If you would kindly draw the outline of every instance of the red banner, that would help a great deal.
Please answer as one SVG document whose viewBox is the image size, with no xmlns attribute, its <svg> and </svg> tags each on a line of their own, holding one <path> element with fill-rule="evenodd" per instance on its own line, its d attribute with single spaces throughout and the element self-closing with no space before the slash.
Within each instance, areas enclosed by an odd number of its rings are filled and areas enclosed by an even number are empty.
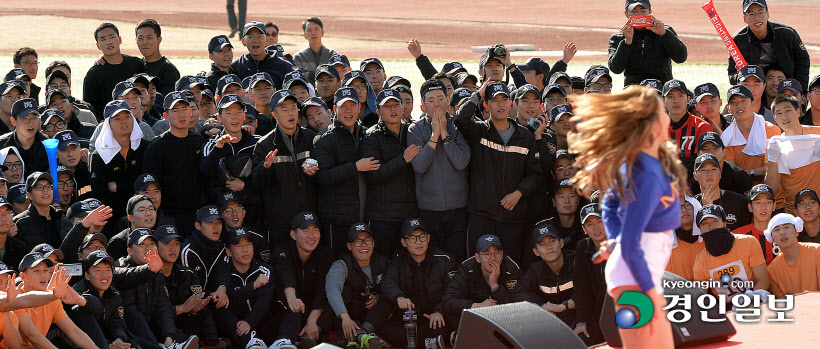
<svg viewBox="0 0 820 349">
<path fill-rule="evenodd" d="M 721 19 L 717 13 L 712 1 L 711 0 L 702 7 L 709 17 L 717 32 L 735 63 L 737 70 L 747 65 L 747 63 L 738 49 L 733 39 L 727 30 Z"/>
</svg>

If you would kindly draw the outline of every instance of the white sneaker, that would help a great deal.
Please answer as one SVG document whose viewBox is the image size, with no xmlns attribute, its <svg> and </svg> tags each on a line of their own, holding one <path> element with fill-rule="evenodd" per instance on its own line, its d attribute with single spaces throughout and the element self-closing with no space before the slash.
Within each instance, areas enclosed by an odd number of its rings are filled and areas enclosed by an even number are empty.
<svg viewBox="0 0 820 349">
<path fill-rule="evenodd" d="M 188 337 L 183 343 L 177 343 L 176 340 L 173 344 L 161 347 L 164 349 L 199 349 L 199 338 L 195 335 Z"/>
<path fill-rule="evenodd" d="M 291 343 L 288 339 L 283 338 L 277 340 L 273 342 L 269 348 L 270 349 L 297 349 L 297 347 Z"/>
<path fill-rule="evenodd" d="M 269 349 L 267 345 L 260 339 L 255 336 L 256 332 L 252 330 L 251 334 L 251 338 L 246 347 L 246 349 Z"/>
</svg>

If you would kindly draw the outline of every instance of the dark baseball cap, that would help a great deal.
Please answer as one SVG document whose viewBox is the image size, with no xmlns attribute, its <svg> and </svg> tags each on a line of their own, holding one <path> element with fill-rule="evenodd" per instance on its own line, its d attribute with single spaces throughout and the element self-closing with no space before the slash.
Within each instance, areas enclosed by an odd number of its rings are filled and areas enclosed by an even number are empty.
<svg viewBox="0 0 820 349">
<path fill-rule="evenodd" d="M 662 96 L 665 97 L 675 88 L 680 89 L 683 93 L 688 95 L 689 91 L 683 81 L 675 79 L 666 82 L 663 86 L 662 92 Z"/>
<path fill-rule="evenodd" d="M 297 97 L 290 91 L 286 89 L 282 89 L 277 91 L 271 96 L 270 100 L 270 104 L 271 108 L 275 108 L 280 106 L 288 99 L 293 100 L 296 104 L 298 109 L 299 103 Z"/>
<path fill-rule="evenodd" d="M 224 91 L 227 86 L 231 84 L 235 84 L 241 88 L 243 88 L 242 84 L 242 80 L 237 75 L 233 74 L 229 74 L 220 78 L 217 83 L 217 90 L 216 90 L 219 95 L 223 95 L 225 91 Z"/>
<path fill-rule="evenodd" d="M 90 253 L 82 262 L 82 267 L 84 272 L 86 272 L 92 267 L 104 262 L 108 263 L 111 267 L 115 267 L 115 260 L 104 251 L 98 250 Z"/>
<path fill-rule="evenodd" d="M 625 3 L 625 10 L 628 11 L 632 11 L 635 7 L 640 5 L 641 6 L 648 10 L 651 10 L 651 5 L 649 0 L 626 0 Z"/>
<path fill-rule="evenodd" d="M 227 46 L 233 47 L 229 39 L 226 35 L 217 35 L 210 39 L 208 46 L 208 52 L 210 53 L 215 52 L 219 52 Z"/>
<path fill-rule="evenodd" d="M 138 228 L 131 231 L 128 235 L 128 246 L 137 245 L 142 244 L 146 238 L 152 238 L 155 242 L 157 241 L 151 230 L 146 228 Z"/>
<path fill-rule="evenodd" d="M 310 97 L 302 103 L 300 111 L 300 115 L 306 119 L 307 119 L 307 114 L 308 107 L 315 106 L 324 108 L 325 110 L 329 109 L 327 105 L 321 98 L 317 97 Z"/>
<path fill-rule="evenodd" d="M 31 192 L 32 187 L 40 180 L 45 180 L 49 182 L 49 184 L 53 184 L 53 179 L 50 173 L 37 171 L 27 176 L 25 183 L 26 183 L 26 191 Z"/>
<path fill-rule="evenodd" d="M 166 111 L 172 109 L 176 103 L 180 102 L 184 102 L 188 105 L 190 105 L 187 99 L 182 91 L 174 91 L 169 93 L 164 97 L 163 106 Z"/>
<path fill-rule="evenodd" d="M 182 236 L 179 235 L 175 226 L 171 225 L 161 225 L 154 230 L 153 235 L 158 241 L 166 244 L 170 242 L 175 239 L 179 239 L 182 240 Z"/>
<path fill-rule="evenodd" d="M 80 251 L 86 248 L 91 242 L 96 240 L 97 241 L 101 242 L 103 246 L 107 246 L 108 242 L 107 238 L 104 234 L 100 233 L 96 233 L 94 234 L 88 234 L 84 236 L 82 244 L 80 246 Z"/>
<path fill-rule="evenodd" d="M 66 212 L 66 216 L 69 220 L 78 217 L 85 217 L 95 208 L 91 208 L 88 202 L 84 201 L 77 201 L 69 206 L 68 210 Z"/>
<path fill-rule="evenodd" d="M 814 190 L 806 188 L 801 190 L 795 195 L 795 199 L 794 201 L 795 205 L 799 202 L 802 197 L 807 195 L 809 196 L 816 201 L 820 202 L 820 197 L 818 197 L 818 195 Z"/>
<path fill-rule="evenodd" d="M 545 237 L 550 236 L 558 240 L 562 240 L 562 238 L 556 227 L 551 224 L 552 220 L 551 219 L 547 219 L 536 223 L 531 232 L 531 244 L 534 246 L 538 245 Z"/>
<path fill-rule="evenodd" d="M 4 263 L 0 262 L 0 275 L 10 273 L 14 273 L 14 270 Z"/>
<path fill-rule="evenodd" d="M 252 88 L 258 83 L 262 81 L 269 83 L 272 86 L 274 86 L 273 80 L 269 73 L 264 72 L 260 72 L 251 76 L 249 81 L 248 88 Z"/>
<path fill-rule="evenodd" d="M 285 52 L 283 46 L 278 44 L 272 44 L 274 45 L 270 45 L 266 46 L 265 50 L 269 53 L 271 53 L 280 58 L 284 56 Z"/>
<path fill-rule="evenodd" d="M 566 79 L 569 84 L 572 85 L 572 79 L 567 73 L 563 72 L 556 72 L 550 76 L 548 84 L 550 85 L 557 84 L 558 79 Z"/>
<path fill-rule="evenodd" d="M 285 75 L 283 86 L 283 89 L 288 90 L 293 86 L 300 85 L 308 89 L 309 84 L 307 76 L 299 70 L 295 70 Z"/>
<path fill-rule="evenodd" d="M 718 98 L 720 97 L 720 93 L 716 85 L 712 83 L 705 83 L 695 87 L 694 93 L 695 97 L 695 101 L 698 102 L 705 96 L 710 96 Z"/>
<path fill-rule="evenodd" d="M 377 64 L 381 69 L 385 69 L 381 61 L 377 58 L 368 58 L 363 60 L 360 64 L 360 71 L 364 71 L 367 65 L 372 64 Z"/>
<path fill-rule="evenodd" d="M 472 93 L 473 92 L 466 88 L 457 88 L 453 93 L 450 99 L 450 106 L 454 107 L 459 105 L 462 101 L 471 97 Z"/>
<path fill-rule="evenodd" d="M 302 229 L 306 229 L 312 224 L 319 224 L 318 217 L 314 212 L 305 211 L 297 214 L 294 217 L 291 221 L 291 230 Z"/>
<path fill-rule="evenodd" d="M 762 194 L 768 194 L 772 200 L 775 200 L 775 196 L 772 188 L 765 184 L 757 184 L 751 188 L 748 195 L 750 200 L 755 200 L 756 197 Z"/>
<path fill-rule="evenodd" d="M 367 84 L 369 84 L 367 79 L 363 72 L 358 70 L 353 70 L 344 74 L 342 78 L 342 85 L 343 87 L 347 87 L 351 84 L 353 80 L 357 78 L 361 79 Z"/>
<path fill-rule="evenodd" d="M 566 97 L 567 94 L 565 89 L 562 85 L 556 84 L 551 84 L 546 87 L 540 96 L 542 100 L 547 98 L 547 95 L 554 92 L 557 92 Z"/>
<path fill-rule="evenodd" d="M 519 69 L 523 71 L 531 70 L 535 70 L 536 74 L 540 74 L 547 75 L 550 70 L 549 64 L 542 59 L 538 57 L 531 57 L 522 65 L 518 65 Z"/>
<path fill-rule="evenodd" d="M 27 94 L 27 89 L 25 85 L 22 81 L 16 80 L 10 80 L 12 81 L 7 81 L 0 84 L 0 95 L 4 95 L 10 93 L 12 89 L 17 88 L 21 94 Z"/>
<path fill-rule="evenodd" d="M 231 202 L 236 201 L 241 204 L 241 201 L 236 193 L 232 191 L 229 191 L 221 193 L 217 196 L 216 205 L 220 211 L 224 211 Z"/>
<path fill-rule="evenodd" d="M 710 142 L 714 143 L 717 146 L 722 149 L 725 148 L 724 144 L 721 138 L 721 136 L 714 132 L 709 131 L 705 133 L 698 138 L 698 144 L 699 150 L 705 143 Z"/>
<path fill-rule="evenodd" d="M 720 168 L 720 162 L 717 157 L 711 154 L 707 153 L 698 156 L 695 161 L 694 168 L 695 171 L 698 171 L 703 164 L 709 162 L 713 163 L 713 164 L 719 168 Z"/>
<path fill-rule="evenodd" d="M 383 86 L 384 89 L 391 88 L 392 88 L 398 85 L 403 85 L 409 88 L 411 88 L 411 84 L 409 80 L 403 77 L 399 76 L 390 76 L 385 82 Z"/>
<path fill-rule="evenodd" d="M 765 82 L 764 70 L 760 67 L 756 65 L 748 65 L 743 67 L 738 70 L 738 83 L 742 83 L 744 81 L 749 77 L 753 76 L 759 79 L 760 82 Z"/>
<path fill-rule="evenodd" d="M 227 108 L 229 106 L 235 103 L 238 103 L 244 107 L 244 102 L 243 102 L 241 97 L 237 95 L 233 94 L 229 94 L 229 95 L 222 96 L 222 97 L 219 102 L 218 107 L 218 112 L 220 112 Z"/>
<path fill-rule="evenodd" d="M 454 87 L 457 88 L 461 87 L 467 80 L 467 79 L 471 79 L 476 86 L 478 83 L 478 78 L 474 75 L 470 74 L 466 72 L 461 72 L 454 75 L 455 84 Z"/>
<path fill-rule="evenodd" d="M 136 91 L 141 96 L 141 90 L 132 82 L 126 80 L 116 84 L 112 93 L 112 99 L 116 99 L 120 97 L 124 97 L 128 93 L 131 91 Z"/>
<path fill-rule="evenodd" d="M 352 242 L 360 232 L 366 232 L 370 234 L 372 236 L 373 234 L 369 224 L 365 223 L 354 223 L 349 229 L 347 236 L 347 240 L 348 242 Z"/>
<path fill-rule="evenodd" d="M 175 90 L 178 91 L 188 90 L 192 89 L 195 85 L 202 85 L 202 82 L 197 76 L 187 75 L 183 76 L 175 82 Z"/>
<path fill-rule="evenodd" d="M 423 100 L 428 92 L 436 90 L 440 90 L 446 94 L 446 88 L 444 84 L 441 80 L 435 79 L 425 80 L 420 89 L 421 96 L 422 100 Z"/>
<path fill-rule="evenodd" d="M 243 38 L 251 29 L 258 29 L 262 34 L 266 34 L 266 31 L 264 23 L 255 21 L 251 21 L 253 22 L 246 23 L 243 28 L 242 33 Z"/>
<path fill-rule="evenodd" d="M 63 259 L 64 256 L 62 251 L 59 250 L 46 243 L 42 243 L 35 246 L 30 252 L 37 252 L 43 254 L 47 258 L 53 254 L 57 256 L 58 261 Z"/>
<path fill-rule="evenodd" d="M 660 93 L 662 93 L 663 84 L 660 80 L 656 79 L 644 79 L 638 84 L 641 86 L 646 86 L 651 87 L 655 89 Z"/>
<path fill-rule="evenodd" d="M 728 91 L 727 96 L 727 100 L 731 100 L 733 96 L 738 96 L 749 99 L 754 100 L 752 92 L 746 87 L 742 85 L 736 85 L 731 87 Z"/>
<path fill-rule="evenodd" d="M 565 178 L 555 182 L 553 190 L 553 194 L 556 194 L 560 189 L 565 188 L 574 188 L 574 187 L 569 178 Z"/>
<path fill-rule="evenodd" d="M 46 85 L 50 84 L 54 78 L 60 78 L 64 80 L 68 83 L 69 87 L 71 84 L 70 80 L 68 77 L 62 70 L 58 69 L 54 69 L 46 78 Z"/>
<path fill-rule="evenodd" d="M 64 119 L 62 112 L 56 109 L 46 109 L 43 113 L 42 117 L 41 118 L 42 124 L 43 126 L 47 125 L 49 121 L 53 118 L 57 118 L 62 121 L 65 121 L 65 117 Z"/>
<path fill-rule="evenodd" d="M 778 94 L 782 93 L 786 90 L 790 90 L 796 94 L 801 95 L 803 94 L 801 83 L 795 79 L 787 79 L 780 82 L 778 86 Z"/>
<path fill-rule="evenodd" d="M 128 81 L 130 81 L 134 83 L 139 83 L 137 82 L 144 84 L 146 88 L 149 87 L 150 83 L 152 82 L 156 85 L 154 86 L 158 86 L 161 84 L 161 80 L 157 77 L 155 76 L 151 76 L 146 73 L 139 73 L 128 79 Z"/>
<path fill-rule="evenodd" d="M 388 100 L 392 99 L 397 101 L 401 105 L 402 102 L 400 94 L 396 91 L 388 88 L 381 91 L 377 97 L 377 106 L 380 107 L 384 105 Z"/>
<path fill-rule="evenodd" d="M 463 72 L 468 73 L 467 69 L 463 66 L 463 64 L 459 62 L 453 61 L 454 62 L 449 62 L 444 64 L 442 69 L 441 72 L 443 72 L 447 74 L 452 74 L 454 75 L 458 73 Z"/>
<path fill-rule="evenodd" d="M 251 234 L 243 227 L 239 227 L 229 230 L 226 235 L 226 245 L 235 245 L 241 242 L 242 238 L 248 238 L 248 240 L 252 242 Z"/>
<path fill-rule="evenodd" d="M 533 85 L 529 84 L 525 84 L 515 90 L 515 99 L 516 101 L 521 99 L 527 93 L 534 93 L 537 99 L 540 101 L 541 97 L 539 89 Z"/>
<path fill-rule="evenodd" d="M 767 5 L 765 0 L 743 0 L 743 12 L 746 12 L 751 5 L 756 4 L 760 5 L 761 6 L 766 9 L 768 9 Z"/>
<path fill-rule="evenodd" d="M 202 89 L 200 93 L 201 99 L 203 101 L 205 101 L 206 98 L 212 101 L 216 100 L 215 99 L 213 92 L 209 89 L 205 88 L 207 89 Z"/>
<path fill-rule="evenodd" d="M 340 55 L 336 54 L 336 55 L 331 56 L 328 61 L 328 64 L 332 66 L 338 64 L 342 64 L 345 68 L 350 67 L 350 62 L 347 56 L 345 55 Z M 338 78 L 338 73 L 336 75 Z"/>
<path fill-rule="evenodd" d="M 607 77 L 612 80 L 609 69 L 607 67 L 600 65 L 594 65 L 589 68 L 584 77 L 584 87 L 589 87 L 593 83 L 597 82 L 601 77 Z M 574 83 L 572 88 L 576 88 Z"/>
<path fill-rule="evenodd" d="M 212 222 L 217 219 L 221 219 L 218 207 L 213 205 L 207 205 L 197 210 L 196 215 L 196 222 L 204 222 L 208 223 Z"/>
<path fill-rule="evenodd" d="M 241 81 L 241 85 L 243 89 L 247 91 L 249 88 L 249 87 L 251 76 L 250 76 L 243 78 Z"/>
<path fill-rule="evenodd" d="M 6 81 L 17 80 L 22 80 L 23 77 L 26 77 L 30 79 L 30 76 L 21 68 L 13 68 L 13 69 L 9 71 L 6 75 L 4 80 Z"/>
<path fill-rule="evenodd" d="M 555 160 L 557 160 L 561 158 L 566 158 L 570 159 L 574 161 L 575 157 L 566 149 L 558 149 L 555 154 Z"/>
<path fill-rule="evenodd" d="M 141 173 L 136 179 L 134 183 L 133 188 L 134 193 L 138 193 L 146 190 L 150 185 L 155 183 L 160 186 L 159 182 L 157 181 L 156 176 L 151 173 Z"/>
<path fill-rule="evenodd" d="M 360 103 L 357 91 L 351 87 L 342 87 L 337 90 L 334 95 L 334 105 L 338 107 L 339 106 L 346 101 L 350 100 L 358 104 Z"/>
<path fill-rule="evenodd" d="M 147 196 L 143 195 L 135 195 L 131 197 L 130 197 L 128 201 L 127 202 L 126 212 L 128 215 L 132 215 L 136 205 L 140 202 L 144 201 L 148 201 L 152 203 L 154 203 Z"/>
<path fill-rule="evenodd" d="M 570 117 L 575 114 L 573 114 L 572 106 L 567 104 L 557 105 L 550 109 L 550 122 L 554 124 L 559 121 L 561 117 L 568 113 Z"/>
<path fill-rule="evenodd" d="M 319 80 L 318 79 L 321 74 L 327 74 L 333 78 L 339 79 L 340 78 L 338 70 L 332 65 L 330 64 L 322 64 L 317 67 L 315 74 L 315 80 Z M 348 65 L 346 66 L 349 66 L 349 62 Z"/>
<path fill-rule="evenodd" d="M 2 196 L 0 196 L 0 207 L 8 205 L 11 209 L 13 207 L 6 197 Z"/>
<path fill-rule="evenodd" d="M 494 99 L 493 98 L 501 93 L 509 98 L 511 94 L 509 89 L 507 85 L 498 81 L 487 86 L 485 99 L 488 100 Z"/>
<path fill-rule="evenodd" d="M 46 257 L 41 253 L 37 252 L 32 252 L 25 255 L 22 259 L 19 265 L 18 270 L 19 272 L 23 272 L 27 269 L 36 266 L 42 262 L 46 264 L 48 267 L 52 267 L 54 264 L 51 260 Z"/>
<path fill-rule="evenodd" d="M 699 227 L 704 218 L 713 218 L 718 219 L 724 221 L 726 220 L 726 215 L 724 209 L 719 205 L 710 204 L 712 205 L 705 205 L 697 212 L 696 217 L 696 221 Z"/>
<path fill-rule="evenodd" d="M 250 119 L 256 120 L 259 114 L 260 114 L 258 110 L 252 105 L 247 103 L 243 103 L 246 118 L 252 118 Z"/>
<path fill-rule="evenodd" d="M 485 234 L 478 238 L 476 245 L 476 251 L 480 253 L 487 251 L 491 246 L 496 246 L 503 251 L 503 247 L 501 241 L 497 236 L 490 234 Z"/>
<path fill-rule="evenodd" d="M 15 102 L 12 106 L 12 117 L 17 118 L 23 118 L 32 113 L 36 114 L 40 117 L 40 113 L 38 110 L 38 104 L 34 99 L 30 98 L 25 98 Z"/>
<path fill-rule="evenodd" d="M 65 150 L 69 145 L 74 144 L 79 146 L 80 144 L 79 139 L 75 132 L 71 130 L 65 130 L 59 132 L 55 134 L 54 138 L 58 140 L 58 147 L 57 145 L 58 150 Z"/>
<path fill-rule="evenodd" d="M 18 184 L 11 186 L 8 190 L 7 198 L 10 202 L 17 203 L 23 203 L 27 199 L 26 194 L 27 193 L 25 184 Z"/>
<path fill-rule="evenodd" d="M 426 226 L 420 218 L 411 218 L 404 221 L 402 225 L 401 232 L 401 237 L 406 237 L 410 235 L 414 231 L 418 229 L 422 230 L 426 233 L 430 232 L 429 231 Z"/>
<path fill-rule="evenodd" d="M 817 85 L 820 84 L 820 75 L 817 75 L 813 77 L 809 84 L 808 89 L 809 91 Z"/>
<path fill-rule="evenodd" d="M 581 209 L 580 214 L 581 224 L 584 224 L 589 217 L 592 216 L 602 217 L 602 212 L 599 203 L 591 203 L 586 205 Z"/>
<path fill-rule="evenodd" d="M 68 96 L 63 90 L 59 89 L 51 89 L 46 93 L 46 97 L 45 102 L 46 106 L 51 103 L 52 98 L 56 95 L 61 95 L 66 98 L 68 98 Z"/>
</svg>

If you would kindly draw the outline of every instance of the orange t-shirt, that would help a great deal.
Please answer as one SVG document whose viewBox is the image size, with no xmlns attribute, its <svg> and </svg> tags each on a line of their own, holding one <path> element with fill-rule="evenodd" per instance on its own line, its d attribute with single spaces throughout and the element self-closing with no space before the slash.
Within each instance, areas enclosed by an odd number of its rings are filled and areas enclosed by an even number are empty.
<svg viewBox="0 0 820 349">
<path fill-rule="evenodd" d="M 34 325 L 38 332 L 45 336 L 49 329 L 51 324 L 59 321 L 67 317 L 67 316 L 62 303 L 59 299 L 39 307 L 15 310 L 17 317 L 29 317 Z M 27 340 L 26 336 L 21 333 L 23 340 L 23 348 L 30 349 L 36 348 Z"/>
<path fill-rule="evenodd" d="M 679 239 L 677 240 L 678 246 L 673 249 L 668 263 L 666 269 L 668 271 L 684 278 L 687 280 L 694 281 L 694 276 L 692 267 L 696 257 L 700 252 L 704 250 L 705 246 L 702 241 L 697 241 L 691 244 Z"/>
<path fill-rule="evenodd" d="M 778 255 L 768 267 L 769 280 L 771 284 L 771 290 L 774 295 L 778 297 L 799 293 L 805 291 L 819 291 L 818 284 L 818 278 L 820 278 L 820 244 L 806 243 L 800 242 L 800 246 L 798 259 L 796 264 L 792 266 L 787 263 L 783 254 Z"/>
<path fill-rule="evenodd" d="M 705 249 L 698 254 L 695 260 L 693 270 L 695 280 L 700 281 L 705 281 L 714 280 L 721 281 L 721 276 L 725 274 L 730 276 L 733 281 L 748 281 L 757 282 L 751 269 L 766 263 L 758 243 L 755 238 L 745 235 L 734 235 L 735 241 L 730 251 L 726 254 L 719 256 L 713 256 Z M 731 299 L 734 295 L 743 293 L 748 289 L 729 287 L 724 287 L 713 290 L 719 294 L 723 294 L 727 295 L 727 299 Z"/>
<path fill-rule="evenodd" d="M 17 316 L 14 311 L 9 311 L 11 312 L 8 312 L 10 320 L 11 320 L 11 325 L 15 328 L 19 328 L 19 321 Z M 2 334 L 4 330 L 5 325 L 5 321 L 2 321 L 2 318 L 0 318 L 0 334 Z M 9 348 L 4 337 L 0 343 L 0 348 Z M 5 295 L 5 293 L 1 291 L 0 290 L 0 294 Z"/>
<path fill-rule="evenodd" d="M 790 170 L 791 174 L 780 174 L 780 181 L 781 189 L 778 196 L 784 196 L 785 202 L 785 208 L 786 212 L 796 216 L 794 197 L 796 193 L 803 189 L 811 189 L 816 192 L 820 192 L 820 161 L 819 161 L 794 169 Z M 813 134 L 820 135 L 820 127 L 810 126 L 803 126 L 803 134 Z"/>
<path fill-rule="evenodd" d="M 745 146 L 746 145 L 739 145 L 737 146 L 729 146 L 725 147 L 725 155 L 724 160 L 729 161 L 741 168 L 747 171 L 765 166 L 767 163 L 767 155 L 765 154 L 754 156 L 748 155 L 742 152 Z M 779 127 L 769 122 L 765 122 L 766 134 L 767 140 L 774 136 L 780 135 L 782 132 Z M 775 195 L 775 209 L 785 208 L 784 195 L 781 191 Z M 753 184 L 759 184 L 763 183 L 763 177 L 753 178 Z"/>
</svg>

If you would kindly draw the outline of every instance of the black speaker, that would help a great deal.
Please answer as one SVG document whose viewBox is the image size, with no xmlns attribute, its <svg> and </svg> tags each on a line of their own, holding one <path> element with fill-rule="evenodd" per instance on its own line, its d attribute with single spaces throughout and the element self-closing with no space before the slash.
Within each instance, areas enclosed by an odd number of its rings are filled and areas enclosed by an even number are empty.
<svg viewBox="0 0 820 349">
<path fill-rule="evenodd" d="M 716 306 L 706 310 L 709 319 L 724 319 L 723 321 L 711 323 L 701 321 L 701 315 L 702 308 L 698 306 L 697 301 L 698 297 L 705 293 L 701 288 L 677 288 L 673 289 L 664 289 L 664 295 L 691 295 L 691 306 L 689 311 L 692 315 L 689 321 L 681 323 L 671 323 L 675 348 L 684 348 L 709 343 L 727 340 L 737 332 L 731 322 L 727 319 L 725 314 L 719 314 Z M 599 324 L 608 345 L 612 347 L 621 347 L 622 345 L 615 319 L 614 299 L 607 294 L 603 307 Z M 688 281 L 674 273 L 664 272 L 663 280 L 675 282 L 676 281 Z M 679 302 L 676 306 L 667 310 L 685 309 L 683 305 Z"/>
<path fill-rule="evenodd" d="M 454 349 L 471 349 L 475 348 L 492 349 L 585 349 L 586 346 L 570 327 L 549 312 L 529 302 L 516 303 L 466 310 L 462 313 Z"/>
</svg>

